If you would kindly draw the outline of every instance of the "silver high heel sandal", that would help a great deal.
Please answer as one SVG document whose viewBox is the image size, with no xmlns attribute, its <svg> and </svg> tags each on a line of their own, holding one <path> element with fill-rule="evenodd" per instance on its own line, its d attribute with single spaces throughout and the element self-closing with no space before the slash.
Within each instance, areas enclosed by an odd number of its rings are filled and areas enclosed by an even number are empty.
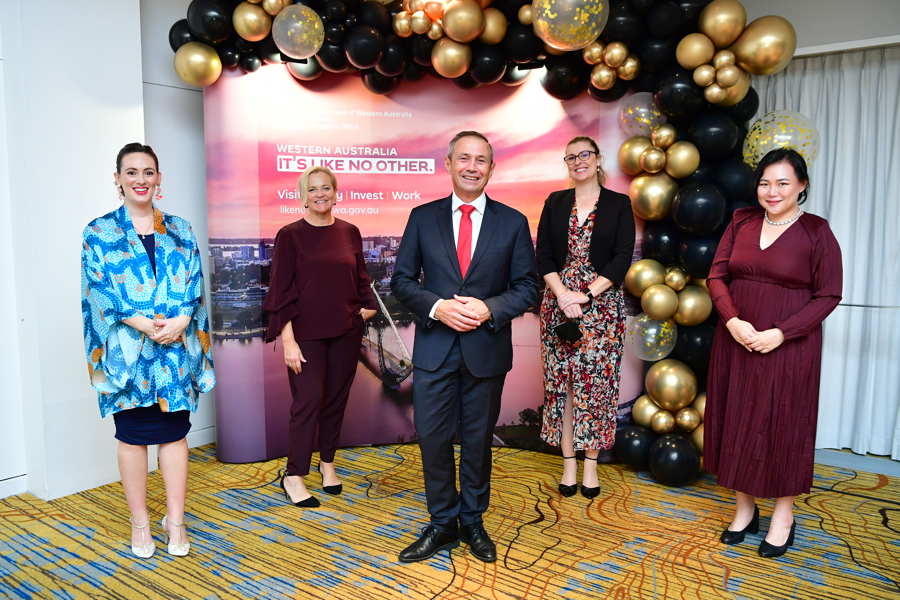
<svg viewBox="0 0 900 600">
<path fill-rule="evenodd" d="M 155 545 L 152 539 L 146 544 L 140 545 L 131 544 L 131 550 L 132 554 L 140 558 L 149 558 L 153 556 L 155 552 Z M 132 527 L 141 531 L 145 530 L 149 528 L 149 521 L 141 526 L 134 523 L 133 519 L 129 519 Z"/>
<path fill-rule="evenodd" d="M 170 555 L 182 557 L 188 555 L 190 548 L 190 542 L 186 542 L 182 544 L 179 544 L 172 542 L 167 529 L 167 518 L 165 515 L 162 519 L 160 524 L 164 531 L 166 538 L 167 546 L 167 550 Z M 185 528 L 184 523 L 175 523 L 169 523 L 175 527 Z"/>
</svg>

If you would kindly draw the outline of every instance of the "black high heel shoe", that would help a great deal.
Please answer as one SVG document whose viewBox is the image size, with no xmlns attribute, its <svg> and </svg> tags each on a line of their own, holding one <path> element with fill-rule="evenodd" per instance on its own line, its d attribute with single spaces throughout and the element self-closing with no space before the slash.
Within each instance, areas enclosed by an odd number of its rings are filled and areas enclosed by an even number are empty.
<svg viewBox="0 0 900 600">
<path fill-rule="evenodd" d="M 759 546 L 758 551 L 759 556 L 765 558 L 775 558 L 781 556 L 786 553 L 788 547 L 792 546 L 795 538 L 795 527 L 796 523 L 792 521 L 792 524 L 789 535 L 785 543 L 779 546 L 772 545 L 763 539 Z"/>
<path fill-rule="evenodd" d="M 321 506 L 319 500 L 311 495 L 311 496 L 300 501 L 293 501 L 284 484 L 285 477 L 287 476 L 286 471 L 283 471 L 280 480 L 280 484 L 287 501 L 295 506 L 303 508 L 313 508 Z"/>
<path fill-rule="evenodd" d="M 754 508 L 754 514 L 751 520 L 746 527 L 738 531 L 724 530 L 720 536 L 720 541 L 725 544 L 730 545 L 738 544 L 744 541 L 746 533 L 757 534 L 759 530 L 759 510 L 756 505 Z"/>
<path fill-rule="evenodd" d="M 581 495 L 588 499 L 592 499 L 598 496 L 601 490 L 599 485 L 595 487 L 587 487 L 582 484 L 580 488 Z M 591 460 L 596 462 L 598 458 L 591 458 L 586 456 L 584 459 L 586 461 Z"/>
<path fill-rule="evenodd" d="M 578 484 L 565 485 L 559 482 L 558 489 L 561 495 L 565 497 L 569 497 L 573 496 L 577 493 L 578 489 Z M 576 459 L 576 456 L 563 456 L 562 458 L 565 460 L 572 459 Z"/>
<path fill-rule="evenodd" d="M 342 483 L 337 484 L 328 486 L 324 485 L 324 474 L 323 476 L 323 486 L 322 488 L 324 492 L 330 495 L 340 495 L 342 492 Z M 321 461 L 318 466 L 318 469 L 321 475 Z"/>
</svg>

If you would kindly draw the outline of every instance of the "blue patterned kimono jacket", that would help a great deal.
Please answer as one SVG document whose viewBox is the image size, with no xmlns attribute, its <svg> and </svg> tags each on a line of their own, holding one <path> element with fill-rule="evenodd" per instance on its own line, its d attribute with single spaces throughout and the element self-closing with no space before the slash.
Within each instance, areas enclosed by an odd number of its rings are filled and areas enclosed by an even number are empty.
<svg viewBox="0 0 900 600">
<path fill-rule="evenodd" d="M 187 220 L 154 209 L 154 222 L 156 277 L 144 247 L 133 226 L 125 205 L 92 221 L 84 228 L 82 250 L 82 307 L 85 347 L 91 384 L 98 391 L 101 416 L 133 408 L 159 404 L 162 411 L 197 410 L 198 393 L 210 391 L 215 385 L 207 312 L 203 304 L 203 282 L 198 244 Z M 152 318 L 170 318 L 182 315 L 190 316 L 192 320 L 184 332 L 184 341 L 162 346 L 121 321 L 137 314 Z"/>
</svg>

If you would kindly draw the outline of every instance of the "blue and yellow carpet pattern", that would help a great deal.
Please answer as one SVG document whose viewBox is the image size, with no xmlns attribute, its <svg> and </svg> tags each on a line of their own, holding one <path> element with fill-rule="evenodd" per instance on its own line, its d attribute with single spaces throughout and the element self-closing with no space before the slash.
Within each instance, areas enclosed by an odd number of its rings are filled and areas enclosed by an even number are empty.
<svg viewBox="0 0 900 600">
<path fill-rule="evenodd" d="M 319 474 L 313 473 L 306 480 L 323 503 L 320 509 L 299 509 L 286 503 L 276 480 L 282 461 L 239 465 L 219 464 L 211 446 L 192 450 L 187 519 L 193 549 L 186 559 L 168 556 L 158 524 L 154 529 L 158 553 L 144 561 L 130 555 L 128 513 L 119 484 L 111 484 L 46 503 L 26 494 L 0 500 L 0 598 L 221 599 L 379 599 L 466 600 L 755 598 L 819 600 L 835 598 L 900 599 L 900 481 L 882 476 L 817 465 L 813 492 L 797 500 L 797 542 L 783 558 L 769 561 L 755 555 L 762 533 L 733 548 L 721 545 L 717 538 L 731 510 L 731 497 L 708 476 L 685 489 L 663 487 L 619 465 L 601 467 L 602 495 L 591 501 L 579 496 L 563 499 L 556 490 L 559 457 L 508 448 L 494 449 L 493 498 L 485 523 L 498 545 L 498 562 L 484 565 L 462 547 L 419 564 L 399 565 L 395 555 L 416 536 L 426 518 L 417 445 L 341 449 L 337 455 L 345 492 L 339 497 L 321 494 Z M 162 479 L 154 472 L 149 481 L 150 506 L 157 523 L 165 507 Z M 771 502 L 762 504 L 762 531 L 767 528 Z"/>
</svg>

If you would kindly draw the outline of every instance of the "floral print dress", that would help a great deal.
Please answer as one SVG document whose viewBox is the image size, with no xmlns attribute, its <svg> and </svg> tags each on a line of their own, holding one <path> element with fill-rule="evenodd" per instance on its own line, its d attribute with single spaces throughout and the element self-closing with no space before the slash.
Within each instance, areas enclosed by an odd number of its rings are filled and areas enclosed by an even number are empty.
<svg viewBox="0 0 900 600">
<path fill-rule="evenodd" d="M 566 320 L 552 291 L 546 287 L 540 311 L 541 354 L 544 367 L 544 399 L 541 438 L 550 445 L 559 446 L 561 441 L 562 422 L 567 392 L 572 389 L 575 450 L 603 450 L 614 446 L 621 360 L 623 349 L 625 310 L 623 293 L 620 286 L 613 285 L 592 301 L 582 305 L 583 316 L 578 320 L 582 338 L 574 343 L 561 340 L 552 329 Z M 568 230 L 568 250 L 566 263 L 559 275 L 563 283 L 568 289 L 586 292 L 589 284 L 599 276 L 590 261 L 589 251 L 595 216 L 594 210 L 581 225 L 578 220 L 577 205 L 573 204 Z"/>
</svg>

